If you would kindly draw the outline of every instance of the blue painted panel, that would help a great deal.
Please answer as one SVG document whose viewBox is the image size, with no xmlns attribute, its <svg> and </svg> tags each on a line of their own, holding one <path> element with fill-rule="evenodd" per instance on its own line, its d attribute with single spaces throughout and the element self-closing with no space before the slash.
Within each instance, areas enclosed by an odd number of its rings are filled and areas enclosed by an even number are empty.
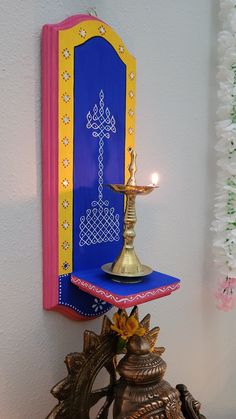
<svg viewBox="0 0 236 419">
<path fill-rule="evenodd" d="M 80 315 L 90 318 L 101 315 L 107 312 L 112 306 L 112 305 L 99 299 L 91 295 L 86 293 L 78 288 L 78 287 L 71 283 L 71 274 L 59 276 L 59 304 L 68 308 L 72 309 Z"/>
<path fill-rule="evenodd" d="M 125 130 L 126 68 L 110 44 L 102 38 L 94 38 L 75 48 L 74 87 L 74 179 L 73 226 L 73 267 L 77 271 L 100 267 L 104 263 L 114 260 L 122 247 L 123 215 L 124 204 L 122 196 L 114 193 L 105 185 L 109 183 L 124 183 Z M 93 296 L 82 291 L 70 282 L 71 274 L 59 276 L 59 304 L 72 309 L 83 316 L 90 317 L 101 315 L 110 309 L 111 305 Z"/>
<path fill-rule="evenodd" d="M 112 183 L 124 183 L 125 127 L 126 67 L 110 44 L 102 38 L 96 37 L 75 48 L 74 85 L 74 181 L 73 270 L 77 271 L 99 267 L 103 264 L 114 260 L 122 247 L 123 215 L 123 197 L 111 191 L 105 184 Z"/>
</svg>

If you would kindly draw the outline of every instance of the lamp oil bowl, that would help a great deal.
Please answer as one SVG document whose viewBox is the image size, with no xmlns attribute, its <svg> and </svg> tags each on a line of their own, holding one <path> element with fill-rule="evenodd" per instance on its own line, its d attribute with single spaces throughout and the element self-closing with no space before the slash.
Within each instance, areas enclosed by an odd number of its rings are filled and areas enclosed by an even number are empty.
<svg viewBox="0 0 236 419">
<path fill-rule="evenodd" d="M 131 161 L 129 167 L 130 176 L 126 185 L 118 184 L 113 184 L 107 185 L 115 192 L 124 194 L 126 197 L 126 205 L 124 217 L 124 230 L 123 235 L 124 241 L 122 249 L 120 253 L 113 263 L 109 263 L 102 266 L 103 271 L 111 275 L 113 280 L 118 282 L 127 283 L 141 282 L 143 277 L 149 274 L 153 271 L 150 267 L 142 264 L 136 254 L 134 247 L 135 232 L 134 228 L 137 220 L 136 213 L 136 197 L 146 195 L 152 192 L 158 186 L 155 184 L 144 186 L 137 186 L 135 175 L 137 170 L 136 161 L 137 154 L 132 148 L 130 149 Z"/>
</svg>

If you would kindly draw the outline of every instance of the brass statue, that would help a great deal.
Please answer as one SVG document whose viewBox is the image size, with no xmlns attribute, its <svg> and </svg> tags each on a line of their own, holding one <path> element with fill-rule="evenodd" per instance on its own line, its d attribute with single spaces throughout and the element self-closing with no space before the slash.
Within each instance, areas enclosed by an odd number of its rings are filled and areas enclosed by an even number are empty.
<svg viewBox="0 0 236 419">
<path fill-rule="evenodd" d="M 139 323 L 137 306 L 135 307 L 128 318 L 126 310 L 120 310 L 114 315 L 115 325 L 110 321 L 108 317 L 104 316 L 101 335 L 97 335 L 93 332 L 85 331 L 84 336 L 84 347 L 82 353 L 72 353 L 66 356 L 65 362 L 67 367 L 68 376 L 53 387 L 51 392 L 60 402 L 45 419 L 93 419 L 90 415 L 90 410 L 101 398 L 106 398 L 95 419 L 107 419 L 111 405 L 114 400 L 113 413 L 113 419 L 207 419 L 200 412 L 200 403 L 193 398 L 184 385 L 178 385 L 176 389 L 163 379 L 166 369 L 166 364 L 161 358 L 164 348 L 155 347 L 156 342 L 159 331 L 159 327 L 149 330 L 150 318 L 149 314 Z M 110 377 L 109 385 L 98 390 L 93 390 L 94 381 L 104 366 Z M 121 351 L 124 355 L 117 366 L 117 354 L 121 342 L 126 344 Z M 121 377 L 117 381 L 117 371 Z"/>
</svg>

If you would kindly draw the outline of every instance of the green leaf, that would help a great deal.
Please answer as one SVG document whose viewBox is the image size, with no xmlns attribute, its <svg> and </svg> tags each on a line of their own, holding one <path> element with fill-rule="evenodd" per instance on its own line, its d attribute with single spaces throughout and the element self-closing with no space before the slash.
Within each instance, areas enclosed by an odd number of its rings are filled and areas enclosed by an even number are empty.
<svg viewBox="0 0 236 419">
<path fill-rule="evenodd" d="M 122 353 L 124 348 L 125 348 L 126 344 L 126 340 L 125 340 L 120 337 L 119 338 L 117 344 L 117 353 Z"/>
</svg>

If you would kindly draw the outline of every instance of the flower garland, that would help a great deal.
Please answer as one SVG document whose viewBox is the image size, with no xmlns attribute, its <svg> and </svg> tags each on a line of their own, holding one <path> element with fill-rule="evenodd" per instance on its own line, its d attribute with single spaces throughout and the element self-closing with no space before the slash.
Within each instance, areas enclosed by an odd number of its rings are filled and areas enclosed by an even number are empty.
<svg viewBox="0 0 236 419">
<path fill-rule="evenodd" d="M 219 267 L 220 280 L 215 294 L 217 299 L 217 308 L 228 311 L 236 307 L 236 0 L 220 0 L 220 17 L 222 24 L 222 30 L 219 34 L 218 43 L 219 63 L 217 77 L 219 84 L 218 96 L 219 104 L 217 113 L 218 119 L 216 130 L 218 141 L 216 147 L 219 159 L 216 164 L 219 168 L 217 182 L 217 187 L 215 209 L 215 219 L 212 224 L 212 230 L 215 231 L 215 238 L 213 244 L 216 256 L 215 260 Z"/>
</svg>

